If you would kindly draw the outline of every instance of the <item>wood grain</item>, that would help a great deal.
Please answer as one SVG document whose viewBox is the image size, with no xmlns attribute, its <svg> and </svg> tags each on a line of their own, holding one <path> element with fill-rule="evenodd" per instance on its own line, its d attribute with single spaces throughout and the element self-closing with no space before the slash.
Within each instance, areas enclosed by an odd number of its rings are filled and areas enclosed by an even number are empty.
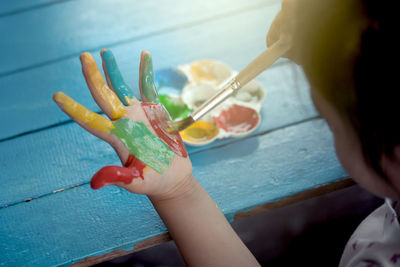
<svg viewBox="0 0 400 267">
<path fill-rule="evenodd" d="M 135 244 L 135 249 L 131 250 L 132 251 L 119 250 L 108 253 L 104 255 L 95 256 L 86 258 L 76 263 L 70 266 L 77 267 L 92 266 L 99 263 L 110 260 L 133 253 L 137 252 L 141 250 L 155 246 L 172 240 L 172 239 L 169 233 L 167 232 L 147 239 L 139 242 Z"/>
<path fill-rule="evenodd" d="M 78 57 L 80 52 L 87 50 L 92 51 L 99 66 L 102 66 L 99 54 L 101 48 L 110 48 L 115 55 L 125 80 L 132 88 L 136 97 L 139 97 L 138 86 L 138 79 L 140 52 L 145 49 L 151 51 L 155 69 L 175 66 L 200 59 L 211 58 L 223 61 L 235 69 L 243 68 L 265 48 L 265 37 L 268 27 L 279 8 L 279 4 L 248 10 L 210 21 L 206 20 L 199 24 L 192 23 L 188 27 L 178 28 L 172 31 L 165 31 L 132 40 L 113 44 L 101 41 L 101 35 L 110 39 L 121 38 L 129 34 L 121 31 L 125 29 L 136 33 L 135 26 L 123 17 L 110 25 L 97 25 L 105 28 L 87 29 L 85 23 L 76 24 L 72 29 L 78 36 L 73 37 L 76 43 L 70 44 L 62 40 L 54 41 L 51 32 L 39 41 L 30 36 L 29 20 L 11 17 L 16 20 L 7 22 L 0 19 L 0 33 L 8 37 L 1 45 L 9 47 L 2 50 L 7 51 L 2 59 L 1 67 L 8 68 L 16 64 L 21 64 L 53 55 L 51 62 L 40 64 L 33 68 L 0 77 L 0 108 L 0 119 L 5 126 L 0 133 L 0 140 L 47 127 L 71 120 L 59 110 L 52 100 L 52 95 L 58 91 L 63 91 L 88 108 L 96 112 L 101 111 L 91 98 L 82 74 Z M 163 22 L 162 17 L 152 23 L 147 21 L 159 16 L 154 15 L 141 22 L 141 16 L 129 16 L 136 19 L 134 23 L 142 25 L 137 31 L 146 32 L 152 27 L 160 27 Z M 74 10 L 76 18 L 85 19 L 103 18 L 101 9 L 94 9 L 88 14 L 82 13 L 85 9 L 78 5 Z M 53 60 L 55 56 L 69 49 L 77 49 L 74 55 L 60 60 Z M 69 12 L 68 5 L 84 3 L 89 1 L 71 1 L 50 8 L 61 8 L 60 12 L 65 9 Z M 25 29 L 25 37 L 19 36 L 13 37 L 14 32 L 8 33 L 11 28 L 19 31 Z M 56 28 L 52 31 L 61 31 L 60 36 L 68 36 L 68 32 L 63 32 L 63 28 L 55 27 L 60 24 L 50 24 Z M 50 19 L 52 13 L 42 17 L 31 13 L 32 19 Z M 263 85 L 267 88 L 272 85 L 267 74 Z M 149 11 L 156 3 L 144 1 L 142 5 L 151 5 L 145 10 Z M 22 45 L 20 42 L 12 43 L 14 39 L 23 39 Z M 182 1 L 188 5 L 192 5 L 192 1 Z M 106 1 L 116 7 L 117 3 Z M 305 81 L 300 79 L 300 88 Z M 199 9 L 199 16 L 205 16 Z M 237 36 L 247 36 L 239 40 Z M 183 17 L 187 19 L 190 12 Z M 114 32 L 103 32 L 107 29 Z M 85 43 L 88 38 L 91 43 Z M 18 55 L 12 55 L 19 50 Z M 184 8 L 178 12 L 185 12 Z M 51 22 L 42 22 L 47 25 Z M 44 32 L 40 26 L 39 31 Z M 177 20 L 170 17 L 171 21 Z"/>
<path fill-rule="evenodd" d="M 60 1 L 59 4 L 49 5 L 29 12 L 17 13 L 12 16 L 0 17 L 0 36 L 7 36 L 0 44 L 1 51 L 5 49 L 9 52 L 2 55 L 2 63 L 0 67 L 0 75 L 6 75 L 19 70 L 28 69 L 76 55 L 85 50 L 99 49 L 121 43 L 133 41 L 150 35 L 159 34 L 179 28 L 194 25 L 228 16 L 232 13 L 240 13 L 246 10 L 273 5 L 281 5 L 279 0 L 254 0 L 250 2 L 245 0 L 238 0 L 234 2 L 226 0 L 219 0 L 205 3 L 199 0 L 189 1 L 182 1 L 178 3 L 174 0 L 165 0 L 161 2 L 151 1 L 142 1 L 116 0 L 112 1 L 102 0 L 83 0 L 81 1 Z"/>
<path fill-rule="evenodd" d="M 167 232 L 164 225 L 146 197 L 132 194 L 115 187 L 107 187 L 97 191 L 91 190 L 88 184 L 80 186 L 0 209 L 0 265 L 40 265 L 44 262 L 49 265 L 70 264 L 88 257 L 101 255 L 117 250 L 133 250 L 136 243 Z M 263 204 L 278 201 L 283 198 L 323 185 L 328 184 L 347 177 L 336 158 L 332 144 L 332 139 L 327 126 L 323 120 L 318 119 L 285 128 L 263 135 L 244 139 L 239 142 L 199 152 L 192 155 L 194 175 L 216 202 L 230 222 L 238 212 L 245 212 Z M 70 176 L 63 172 L 69 168 L 61 168 L 59 173 L 49 177 L 47 181 L 69 180 Z M 21 183 L 21 187 L 38 187 L 34 183 L 28 184 Z M 30 177 L 26 182 L 32 182 Z"/>
<path fill-rule="evenodd" d="M 248 211 L 243 212 L 239 212 L 235 214 L 234 219 L 235 221 L 262 213 L 289 205 L 309 199 L 315 197 L 319 196 L 351 186 L 356 183 L 350 178 L 345 178 L 331 183 L 318 186 L 312 189 L 301 192 L 294 195 L 286 197 L 278 201 L 257 206 Z"/>
<path fill-rule="evenodd" d="M 37 0 L 33 1 L 29 0 L 20 0 L 16 1 L 0 1 L 0 17 L 16 15 L 16 14 L 24 12 L 29 12 L 33 10 L 43 8 L 49 6 L 49 5 L 58 4 L 64 1 L 71 1 L 69 0 Z"/>
<path fill-rule="evenodd" d="M 350 178 L 346 178 L 327 184 L 318 186 L 315 188 L 301 192 L 292 196 L 286 197 L 278 201 L 257 206 L 246 212 L 238 212 L 234 217 L 234 221 L 235 221 L 266 212 L 312 198 L 338 190 L 354 185 L 354 181 Z M 135 244 L 135 249 L 131 251 L 120 250 L 111 252 L 104 255 L 89 257 L 72 265 L 75 267 L 91 266 L 123 256 L 131 254 L 147 248 L 153 247 L 172 240 L 171 236 L 167 232 L 162 234 L 158 235 L 142 241 Z"/>
</svg>

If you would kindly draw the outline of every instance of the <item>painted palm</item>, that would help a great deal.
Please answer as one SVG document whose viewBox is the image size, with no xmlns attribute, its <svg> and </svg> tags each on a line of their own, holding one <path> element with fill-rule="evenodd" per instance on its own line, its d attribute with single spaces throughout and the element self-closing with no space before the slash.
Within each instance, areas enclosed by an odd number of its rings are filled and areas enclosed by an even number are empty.
<svg viewBox="0 0 400 267">
<path fill-rule="evenodd" d="M 170 134 L 163 130 L 170 118 L 168 113 L 159 101 L 154 83 L 151 53 L 144 51 L 141 55 L 139 85 L 140 92 L 143 102 L 138 101 L 124 81 L 111 51 L 102 49 L 101 54 L 107 85 L 90 53 L 82 53 L 81 58 L 82 70 L 93 98 L 109 119 L 87 109 L 63 93 L 58 91 L 53 97 L 55 101 L 63 111 L 77 123 L 91 133 L 109 143 L 115 150 L 124 166 L 106 166 L 99 170 L 91 179 L 91 188 L 98 189 L 105 185 L 115 184 L 125 188 L 132 192 L 151 195 L 166 192 L 182 182 L 191 175 L 192 167 L 181 138 L 178 133 Z M 163 179 L 155 179 L 159 177 Z"/>
</svg>

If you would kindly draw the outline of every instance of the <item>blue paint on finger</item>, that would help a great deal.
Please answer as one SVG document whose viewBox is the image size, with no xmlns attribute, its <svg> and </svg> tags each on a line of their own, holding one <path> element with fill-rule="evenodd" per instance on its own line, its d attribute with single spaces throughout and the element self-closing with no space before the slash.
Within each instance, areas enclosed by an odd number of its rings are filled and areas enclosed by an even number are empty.
<svg viewBox="0 0 400 267">
<path fill-rule="evenodd" d="M 102 51 L 103 64 L 105 64 L 106 69 L 109 80 L 114 90 L 124 105 L 129 105 L 132 103 L 133 93 L 131 89 L 129 87 L 125 82 L 121 74 L 117 64 L 114 56 L 111 51 L 107 50 Z"/>
</svg>

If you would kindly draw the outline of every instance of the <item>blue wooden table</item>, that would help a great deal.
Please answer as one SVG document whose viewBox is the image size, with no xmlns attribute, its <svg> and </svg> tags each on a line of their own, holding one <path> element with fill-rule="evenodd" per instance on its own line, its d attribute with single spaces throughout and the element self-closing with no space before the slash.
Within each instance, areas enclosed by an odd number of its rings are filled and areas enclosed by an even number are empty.
<svg viewBox="0 0 400 267">
<path fill-rule="evenodd" d="M 126 80 L 134 89 L 137 97 L 138 71 L 140 52 L 145 49 L 151 51 L 155 69 L 174 66 L 200 59 L 211 58 L 225 62 L 237 71 L 265 49 L 265 37 L 269 26 L 280 7 L 280 1 L 274 0 L 153 1 L 59 0 L 0 1 L 0 33 L 1 37 L 0 92 L 0 266 L 38 266 L 79 264 L 88 265 L 169 240 L 166 228 L 145 196 L 131 194 L 116 187 L 109 187 L 95 191 L 91 190 L 89 183 L 92 174 L 105 165 L 120 164 L 117 156 L 107 144 L 85 132 L 57 108 L 51 97 L 54 92 L 63 91 L 90 109 L 100 112 L 86 87 L 78 57 L 82 51 L 95 53 L 95 59 L 100 63 L 99 51 L 103 48 L 110 48 L 115 55 Z M 204 147 L 187 147 L 194 167 L 194 175 L 210 194 L 230 221 L 281 205 L 347 186 L 352 183 L 337 161 L 332 144 L 332 137 L 324 120 L 319 117 L 311 102 L 305 77 L 299 68 L 287 60 L 281 59 L 256 79 L 267 91 L 261 112 L 262 122 L 259 128 L 249 136 L 219 140 Z"/>
</svg>

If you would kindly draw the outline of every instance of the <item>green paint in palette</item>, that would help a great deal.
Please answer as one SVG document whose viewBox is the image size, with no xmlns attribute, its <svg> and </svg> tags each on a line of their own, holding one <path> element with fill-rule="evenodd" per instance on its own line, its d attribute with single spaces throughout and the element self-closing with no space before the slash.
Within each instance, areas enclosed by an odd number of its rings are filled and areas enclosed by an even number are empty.
<svg viewBox="0 0 400 267">
<path fill-rule="evenodd" d="M 160 102 L 162 103 L 169 113 L 172 119 L 174 120 L 178 118 L 185 118 L 189 116 L 192 111 L 180 98 L 179 96 L 173 96 L 162 94 L 160 94 L 159 97 Z"/>
<path fill-rule="evenodd" d="M 134 156 L 159 173 L 163 173 L 171 164 L 171 160 L 174 156 L 174 152 L 161 140 L 150 132 L 149 130 L 143 122 L 135 122 L 131 120 L 123 118 L 112 123 L 116 127 L 110 131 L 111 133 L 117 136 L 125 146 Z"/>
</svg>

